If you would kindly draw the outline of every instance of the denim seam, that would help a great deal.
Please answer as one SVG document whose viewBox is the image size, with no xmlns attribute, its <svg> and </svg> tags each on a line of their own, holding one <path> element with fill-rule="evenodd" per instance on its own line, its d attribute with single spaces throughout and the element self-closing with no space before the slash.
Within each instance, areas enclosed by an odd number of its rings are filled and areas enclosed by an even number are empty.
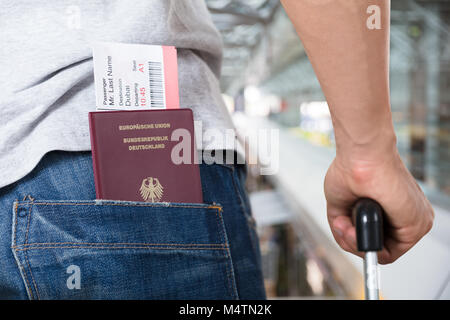
<svg viewBox="0 0 450 320">
<path fill-rule="evenodd" d="M 18 201 L 17 198 L 14 207 L 14 219 L 15 217 L 14 227 L 13 244 L 15 247 L 16 245 L 16 237 L 17 231 L 16 233 L 18 222 L 17 223 L 18 219 L 17 220 L 18 213 Z"/>
<path fill-rule="evenodd" d="M 235 283 L 234 270 L 233 266 L 232 259 L 229 247 L 227 246 L 225 249 L 224 255 L 226 262 L 225 264 L 228 281 L 228 291 L 229 289 L 231 295 L 236 299 L 239 297 Z M 218 209 L 216 214 L 217 222 L 220 232 L 224 242 L 228 243 L 228 241 L 227 237 L 225 233 L 225 226 L 222 215 L 221 216 L 222 209 Z M 231 271 L 230 269 L 231 266 Z"/>
<path fill-rule="evenodd" d="M 205 209 L 220 209 L 223 208 L 219 205 L 200 206 L 202 204 L 196 205 L 183 205 L 169 204 L 165 205 L 161 204 L 131 204 L 109 203 L 102 203 L 101 206 L 120 206 L 141 207 L 145 207 L 168 208 L 173 207 L 178 208 L 182 208 Z M 77 205 L 98 206 L 99 204 L 94 203 L 72 202 L 36 202 L 32 204 L 35 205 L 72 205 L 76 206 Z M 29 204 L 31 202 L 23 202 L 18 204 L 18 206 Z"/>
<path fill-rule="evenodd" d="M 250 226 L 252 229 L 253 230 L 256 232 L 258 231 L 256 226 L 254 222 L 250 221 Z"/>
<path fill-rule="evenodd" d="M 27 264 L 29 272 L 30 273 L 33 285 L 36 292 L 37 299 L 40 300 L 40 296 L 37 287 L 32 271 L 31 267 L 29 262 L 28 253 L 27 251 L 24 251 L 24 254 L 25 260 Z M 32 212 L 33 202 L 31 201 L 29 208 L 27 220 L 27 226 L 25 238 L 25 246 L 28 242 L 28 240 L 30 225 L 31 216 Z"/>
<path fill-rule="evenodd" d="M 25 284 L 30 301 L 34 299 L 34 296 L 27 276 L 25 273 L 26 271 L 22 264 L 19 261 L 19 259 L 16 255 L 16 261 L 19 267 L 19 269 L 23 279 L 25 280 Z M 17 254 L 17 250 L 14 249 L 14 250 Z"/>
<path fill-rule="evenodd" d="M 32 272 L 28 257 L 27 251 L 24 251 L 24 257 L 28 267 L 28 272 L 30 273 L 32 281 L 34 287 L 36 292 L 36 296 L 39 301 L 40 299 L 40 297 L 37 289 L 35 280 L 33 275 Z M 27 281 L 28 283 L 28 280 Z"/>
<path fill-rule="evenodd" d="M 232 290 L 230 284 L 230 276 L 228 262 L 229 264 L 228 259 L 227 252 L 224 252 L 225 264 L 227 279 L 227 286 L 230 294 L 233 295 Z M 218 209 L 216 212 L 216 222 L 222 241 L 225 241 L 225 237 L 223 235 L 223 226 L 220 225 L 219 220 L 220 212 Z"/>
<path fill-rule="evenodd" d="M 249 215 L 245 208 L 244 203 L 244 201 L 237 185 L 236 178 L 234 174 L 232 174 L 232 178 L 233 184 L 235 191 L 236 194 L 239 199 L 239 203 L 242 210 L 246 217 L 250 216 Z"/>
<path fill-rule="evenodd" d="M 130 245 L 153 246 L 209 246 L 216 247 L 214 246 L 223 247 L 228 247 L 228 244 L 214 244 L 216 243 L 208 244 L 201 244 L 192 243 L 188 244 L 176 243 L 120 243 L 118 242 L 112 243 L 96 242 L 98 243 L 78 242 L 49 242 L 47 243 L 31 243 L 20 245 L 13 246 L 13 248 L 16 248 L 30 246 L 53 245 L 90 245 L 101 245 L 99 246 L 108 245 Z"/>
<path fill-rule="evenodd" d="M 30 224 L 32 205 L 30 205 L 29 208 L 27 218 L 27 227 L 25 235 L 25 240 L 24 244 L 27 244 L 28 242 L 28 237 Z"/>
<path fill-rule="evenodd" d="M 239 200 L 240 206 L 243 212 L 247 222 L 247 225 L 257 232 L 256 225 L 254 218 L 251 216 L 250 212 L 247 211 L 245 207 L 244 201 L 237 185 L 237 180 L 234 174 L 232 174 L 232 179 L 236 195 L 238 196 Z"/>
<path fill-rule="evenodd" d="M 219 248 L 207 248 L 203 247 L 201 248 L 197 248 L 175 247 L 153 246 L 42 246 L 38 247 L 30 247 L 24 248 L 18 249 L 20 248 L 15 248 L 16 251 L 28 251 L 32 250 L 51 249 L 57 249 L 61 248 L 65 249 L 67 248 L 96 249 L 145 249 L 152 250 L 150 249 L 161 250 L 227 250 L 227 247 Z"/>
<path fill-rule="evenodd" d="M 25 273 L 26 271 L 18 256 L 18 253 L 16 249 L 12 248 L 13 254 L 14 257 L 23 281 L 26 288 L 27 294 L 30 300 L 34 300 L 34 296 L 27 276 Z M 18 222 L 18 199 L 16 199 L 14 207 L 14 220 L 15 220 L 14 224 L 13 233 L 13 242 L 15 246 L 16 244 L 16 238 Z"/>
<path fill-rule="evenodd" d="M 238 186 L 239 177 L 237 177 L 232 172 L 232 179 L 236 195 L 238 196 L 240 206 L 245 218 L 247 227 L 249 228 L 249 235 L 252 247 L 256 250 L 257 246 L 254 241 L 257 241 L 251 233 L 252 231 L 256 233 L 257 232 L 256 223 L 253 216 L 252 217 L 251 213 L 246 210 L 245 202 L 241 193 Z M 245 188 L 244 191 L 245 193 Z"/>
</svg>

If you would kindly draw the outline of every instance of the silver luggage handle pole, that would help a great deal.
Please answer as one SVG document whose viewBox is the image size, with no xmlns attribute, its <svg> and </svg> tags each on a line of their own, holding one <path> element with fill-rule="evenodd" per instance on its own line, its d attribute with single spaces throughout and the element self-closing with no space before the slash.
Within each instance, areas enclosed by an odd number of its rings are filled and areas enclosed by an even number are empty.
<svg viewBox="0 0 450 320">
<path fill-rule="evenodd" d="M 365 198 L 357 201 L 352 211 L 353 221 L 356 228 L 357 244 L 358 251 L 365 252 L 364 263 L 364 273 L 365 295 L 365 300 L 379 300 L 379 276 L 377 252 L 383 250 L 383 210 L 379 204 L 375 201 L 370 199 Z"/>
</svg>

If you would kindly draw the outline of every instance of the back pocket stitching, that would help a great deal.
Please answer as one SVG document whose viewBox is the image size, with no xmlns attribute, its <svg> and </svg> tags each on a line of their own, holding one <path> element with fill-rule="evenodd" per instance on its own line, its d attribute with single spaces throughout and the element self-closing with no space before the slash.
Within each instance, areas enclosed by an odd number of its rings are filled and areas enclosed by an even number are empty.
<svg viewBox="0 0 450 320">
<path fill-rule="evenodd" d="M 16 250 L 16 246 L 18 227 L 18 211 L 19 203 L 16 198 L 14 205 L 14 218 L 13 237 L 12 242 L 13 240 L 13 246 L 11 247 L 14 256 L 27 291 L 28 295 L 31 300 L 34 300 L 35 295 L 32 288 L 29 277 L 28 273 L 29 271 L 34 282 L 34 278 L 32 275 L 31 270 L 26 252 L 22 253 L 20 259 L 18 255 L 18 250 Z M 31 206 L 30 206 L 27 219 L 27 227 L 26 231 L 28 234 L 29 224 L 29 217 L 31 213 Z M 28 265 L 28 269 L 24 264 L 24 261 Z M 35 294 L 38 295 L 37 289 Z"/>
<path fill-rule="evenodd" d="M 17 246 L 15 238 L 13 248 L 24 252 L 27 246 L 29 250 L 44 248 L 54 248 L 63 247 L 64 244 L 77 246 L 75 247 L 85 246 L 85 248 L 89 246 L 96 246 L 102 248 L 110 248 L 121 246 L 120 248 L 127 248 L 130 246 L 136 246 L 145 248 L 150 247 L 176 246 L 183 247 L 220 247 L 221 250 L 226 249 L 229 245 L 223 236 L 221 236 L 223 243 L 213 243 L 207 244 L 199 243 L 201 244 L 193 243 L 188 244 L 170 243 L 104 243 L 100 242 L 96 243 L 78 242 L 70 242 L 36 243 L 28 243 L 28 233 L 29 223 L 28 223 L 25 243 Z M 217 221 L 217 212 L 223 208 L 219 205 L 204 206 L 206 207 L 198 206 L 175 206 L 177 207 L 201 209 L 214 209 Z M 45 204 L 52 205 L 57 204 L 71 205 L 75 203 L 35 203 L 31 202 L 32 205 Z M 149 207 L 170 207 L 168 206 L 141 205 L 136 206 Z M 217 223 L 218 230 L 222 233 L 221 227 L 219 223 Z M 94 205 L 96 204 L 84 203 L 82 205 Z M 17 211 L 17 207 L 21 205 L 19 204 L 15 206 L 16 213 Z M 121 204 L 107 204 L 110 205 L 123 205 Z M 17 223 L 17 214 L 16 215 L 16 225 Z M 69 245 L 64 247 L 69 248 Z M 128 206 L 125 203 L 124 206 Z M 30 213 L 31 211 L 31 205 L 30 207 Z M 70 246 L 71 249 L 74 246 Z M 43 246 L 47 245 L 47 247 Z"/>
<path fill-rule="evenodd" d="M 37 287 L 36 282 L 33 275 L 31 267 L 29 261 L 28 254 L 25 250 L 24 254 L 25 260 L 27 264 L 29 272 L 30 273 L 33 285 L 36 292 L 37 299 L 40 300 L 40 297 L 39 292 Z M 33 202 L 31 201 L 29 208 L 27 220 L 27 226 L 25 238 L 25 244 L 29 243 L 28 242 L 28 238 L 30 226 L 31 216 L 32 212 Z"/>
<path fill-rule="evenodd" d="M 229 246 L 227 246 L 224 255 L 226 262 L 225 264 L 228 282 L 228 289 L 230 293 L 230 294 L 234 299 L 238 298 L 237 289 L 235 285 L 234 271 L 233 268 L 231 254 L 229 248 Z M 222 240 L 228 244 L 228 240 L 225 233 L 225 226 L 221 213 L 224 211 L 220 208 L 218 208 L 216 214 L 216 218 L 219 231 L 220 229 Z M 230 269 L 231 266 L 231 271 Z"/>
<path fill-rule="evenodd" d="M 13 248 L 17 248 L 37 246 L 54 245 L 76 245 L 97 246 L 95 245 L 104 246 L 110 246 L 108 245 L 114 246 L 121 245 L 125 246 L 129 245 L 142 246 L 183 246 L 188 247 L 193 246 L 193 247 L 197 246 L 201 247 L 205 246 L 218 247 L 228 247 L 228 244 L 224 243 L 216 244 L 198 244 L 168 243 L 138 243 L 140 242 L 132 243 L 123 243 L 117 242 L 113 243 L 101 242 L 94 243 L 80 242 L 49 242 L 45 243 L 28 243 L 21 245 L 13 246 Z"/>
<path fill-rule="evenodd" d="M 13 242 L 13 246 L 16 246 L 16 238 L 18 219 L 17 217 L 18 213 L 18 208 L 19 204 L 17 198 L 14 205 L 14 229 Z"/>
<path fill-rule="evenodd" d="M 114 200 L 100 200 L 101 202 L 100 204 L 95 202 L 90 202 L 96 200 L 86 200 L 89 202 L 33 202 L 27 201 L 19 202 L 17 206 L 26 205 L 32 203 L 32 205 L 46 205 L 50 206 L 55 205 L 71 205 L 75 206 L 79 205 L 92 206 L 119 206 L 142 207 L 171 208 L 169 207 L 180 208 L 203 209 L 222 209 L 222 206 L 215 204 L 207 205 L 199 203 L 198 205 L 196 204 L 188 205 L 184 204 L 164 203 L 151 203 L 147 204 L 143 203 L 122 203 L 106 202 L 109 201 L 116 201 Z"/>
<path fill-rule="evenodd" d="M 106 248 L 121 246 L 120 248 L 129 248 L 130 245 L 144 248 L 169 246 L 192 247 L 211 247 L 222 247 L 216 249 L 224 250 L 230 246 L 223 235 L 221 236 L 223 243 L 199 244 L 157 243 L 105 243 L 67 242 L 41 243 L 28 243 L 28 233 L 29 223 L 28 221 L 25 243 L 21 245 L 17 245 L 16 240 L 16 233 L 14 233 L 14 240 L 12 248 L 18 251 L 26 251 L 27 246 L 29 250 L 38 249 L 64 247 L 59 245 L 68 244 L 74 245 L 77 247 L 84 245 L 93 247 L 98 245 L 101 249 Z M 144 203 L 140 204 L 126 203 L 103 203 L 99 206 L 118 206 L 143 207 L 169 208 L 170 207 L 196 209 L 215 209 L 214 211 L 217 219 L 217 212 L 222 211 L 222 206 L 215 203 L 210 205 L 198 204 L 189 205 L 179 204 L 181 205 L 174 204 L 166 205 L 162 203 Z M 23 206 L 30 205 L 30 213 L 32 205 L 46 205 L 50 206 L 55 205 L 79 205 L 98 206 L 95 202 L 90 202 L 96 200 L 87 200 L 87 202 L 35 202 L 34 199 L 31 201 L 16 201 L 15 208 L 15 223 L 17 227 L 17 211 L 18 207 Z M 223 233 L 223 229 L 217 221 L 217 226 L 220 232 Z M 72 246 L 66 246 L 66 248 L 72 248 Z M 104 201 L 115 201 L 113 200 L 101 200 Z M 51 246 L 44 247 L 44 245 L 53 245 Z M 29 220 L 30 215 L 28 217 Z"/>
<path fill-rule="evenodd" d="M 36 292 L 37 299 L 40 300 L 40 296 L 37 287 L 29 262 L 27 251 L 24 251 L 24 254 L 25 260 L 27 264 L 28 268 L 28 272 L 30 273 L 32 280 L 32 282 Z M 17 251 L 19 251 L 18 249 Z M 28 283 L 28 280 L 27 281 Z"/>
<path fill-rule="evenodd" d="M 16 243 L 16 239 L 18 223 L 18 209 L 19 203 L 17 199 L 16 200 L 14 204 L 14 217 L 13 238 L 13 248 L 12 246 L 13 253 L 21 275 L 23 279 L 24 283 L 26 287 L 27 293 L 29 293 L 29 297 L 32 301 L 34 297 L 34 296 L 28 277 L 26 273 L 26 269 L 21 262 L 17 254 L 18 253 L 16 249 L 15 250 Z"/>
<path fill-rule="evenodd" d="M 132 249 L 165 250 L 227 250 L 227 247 L 221 248 L 200 248 L 202 247 L 196 248 L 173 247 L 155 246 L 85 246 L 79 245 L 81 246 L 44 246 L 36 247 L 20 248 L 15 248 L 16 251 L 25 251 L 45 249 L 57 249 L 61 248 L 66 249 L 66 248 L 95 249 Z"/>
<path fill-rule="evenodd" d="M 175 247 L 179 244 L 157 244 L 156 246 L 146 245 L 142 246 L 138 243 L 125 246 L 101 246 L 104 244 L 86 246 L 84 242 L 77 246 L 40 246 L 46 243 L 28 243 L 28 235 L 30 222 L 31 208 L 34 205 L 85 205 L 94 206 L 98 205 L 97 203 L 71 202 L 58 202 L 60 203 L 44 202 L 22 201 L 21 204 L 18 200 L 15 205 L 15 223 L 17 226 L 17 211 L 19 206 L 30 205 L 30 209 L 26 234 L 25 244 L 17 246 L 16 239 L 17 232 L 14 233 L 14 244 L 12 248 L 17 253 L 22 251 L 30 273 L 36 293 L 38 299 L 40 299 L 39 294 L 31 269 L 28 258 L 27 251 L 32 250 L 57 248 L 82 248 L 105 249 L 140 249 L 173 250 L 222 250 L 225 261 L 225 269 L 226 267 L 228 289 L 232 298 L 236 299 L 238 297 L 234 279 L 234 272 L 232 269 L 232 264 L 228 241 L 225 232 L 225 227 L 221 212 L 223 212 L 222 206 L 215 204 L 206 206 L 198 205 L 176 205 L 154 204 L 112 203 L 103 203 L 100 205 L 113 206 L 148 207 L 171 207 L 201 209 L 215 209 L 217 226 L 219 230 L 223 243 L 221 244 L 181 244 L 185 247 Z M 29 288 L 32 300 L 33 298 L 33 293 L 28 277 L 25 272 L 24 276 Z M 206 247 L 199 247 L 204 245 L 207 246 L 215 246 L 210 248 Z M 26 270 L 24 266 L 21 267 Z"/>
</svg>

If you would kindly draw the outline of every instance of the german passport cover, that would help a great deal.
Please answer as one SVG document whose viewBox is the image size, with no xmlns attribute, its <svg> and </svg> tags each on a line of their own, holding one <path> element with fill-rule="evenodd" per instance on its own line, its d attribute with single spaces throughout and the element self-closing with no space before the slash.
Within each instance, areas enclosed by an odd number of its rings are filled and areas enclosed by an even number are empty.
<svg viewBox="0 0 450 320">
<path fill-rule="evenodd" d="M 196 154 L 194 128 L 192 111 L 188 109 L 172 109 L 168 110 L 103 111 L 89 113 L 89 120 L 94 176 L 97 199 L 154 202 L 170 202 L 199 203 L 203 202 L 199 166 L 194 161 Z"/>
</svg>

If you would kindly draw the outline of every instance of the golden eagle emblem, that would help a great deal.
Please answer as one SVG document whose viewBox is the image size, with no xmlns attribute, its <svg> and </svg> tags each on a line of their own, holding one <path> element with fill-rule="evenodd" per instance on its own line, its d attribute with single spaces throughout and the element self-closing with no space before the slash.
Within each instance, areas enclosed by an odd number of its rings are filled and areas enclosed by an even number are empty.
<svg viewBox="0 0 450 320">
<path fill-rule="evenodd" d="M 148 178 L 143 179 L 140 189 L 140 194 L 144 201 L 149 202 L 156 202 L 160 201 L 163 195 L 163 186 L 162 186 L 157 178 L 150 177 L 146 177 Z"/>
</svg>

